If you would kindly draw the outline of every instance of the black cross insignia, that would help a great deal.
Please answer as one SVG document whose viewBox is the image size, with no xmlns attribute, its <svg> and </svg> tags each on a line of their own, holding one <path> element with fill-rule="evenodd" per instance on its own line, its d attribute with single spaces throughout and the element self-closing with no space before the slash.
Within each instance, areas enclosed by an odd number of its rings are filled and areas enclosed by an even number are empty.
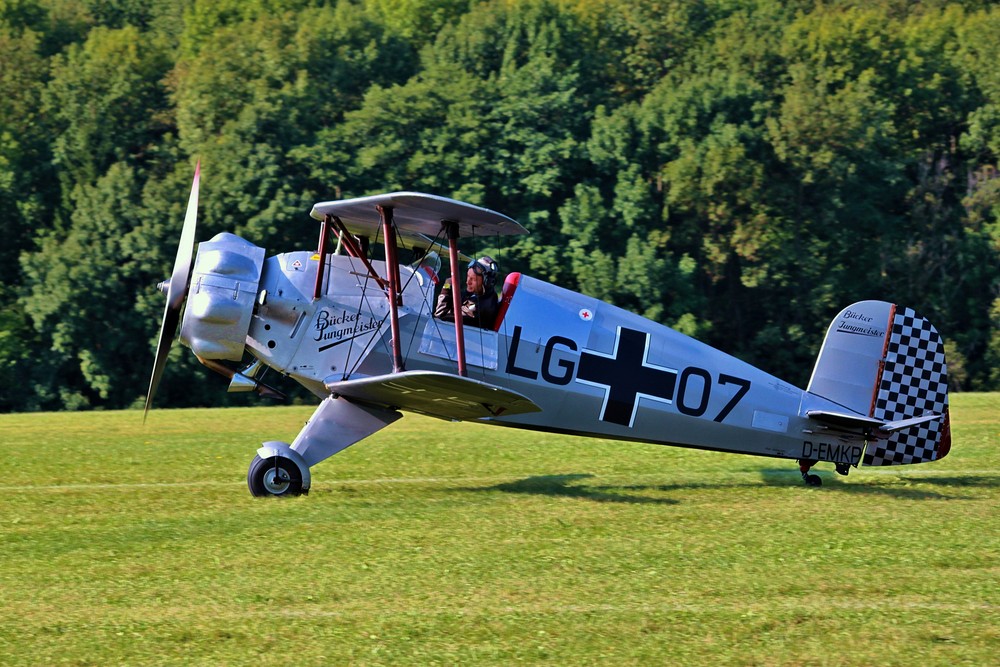
<svg viewBox="0 0 1000 667">
<path fill-rule="evenodd" d="M 639 398 L 644 397 L 672 404 L 678 374 L 677 370 L 653 365 L 647 362 L 649 333 L 618 327 L 613 351 L 610 355 L 584 349 L 581 354 L 576 381 L 605 389 L 605 398 L 600 417 L 602 421 L 632 427 Z"/>
</svg>

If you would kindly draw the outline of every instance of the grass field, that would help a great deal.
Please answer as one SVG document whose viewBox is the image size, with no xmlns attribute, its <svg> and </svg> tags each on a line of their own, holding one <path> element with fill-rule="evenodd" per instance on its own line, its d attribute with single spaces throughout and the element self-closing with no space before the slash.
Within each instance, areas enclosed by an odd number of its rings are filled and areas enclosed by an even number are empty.
<svg viewBox="0 0 1000 667">
<path fill-rule="evenodd" d="M 804 487 L 793 462 L 573 438 L 409 417 L 313 469 L 314 487 L 308 498 L 251 499 L 245 485 L 246 467 L 261 439 L 292 439 L 312 409 L 299 407 L 154 412 L 143 429 L 139 412 L 0 416 L 0 453 L 8 479 L 0 509 L 0 665 L 468 665 L 483 664 L 622 665 L 1000 665 L 1000 394 L 952 396 L 954 447 L 948 459 L 923 466 L 853 471 L 846 480 L 821 467 L 822 489 Z"/>
</svg>

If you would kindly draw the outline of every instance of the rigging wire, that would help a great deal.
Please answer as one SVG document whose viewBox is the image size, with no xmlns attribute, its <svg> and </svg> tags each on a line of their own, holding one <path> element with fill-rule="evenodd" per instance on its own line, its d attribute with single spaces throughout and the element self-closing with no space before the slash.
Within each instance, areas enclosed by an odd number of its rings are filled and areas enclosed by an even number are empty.
<svg viewBox="0 0 1000 667">
<path fill-rule="evenodd" d="M 408 361 L 414 340 L 417 338 L 417 329 L 415 327 L 411 336 L 404 359 Z M 420 269 L 420 264 L 423 260 L 423 257 L 417 265 L 417 269 L 412 272 L 408 278 L 406 284 L 400 292 L 404 292 Z M 441 229 L 438 233 L 432 240 L 431 244 L 425 252 L 424 258 L 431 247 L 439 244 L 438 240 L 444 232 L 443 225 Z M 429 314 L 431 319 L 433 319 L 433 315 L 435 292 L 433 283 L 431 286 L 431 304 L 429 308 Z M 427 302 L 425 295 L 421 300 L 420 310 L 417 315 L 418 321 L 424 312 L 424 307 Z M 444 344 L 443 338 L 437 330 L 438 334 Z M 435 326 L 435 330 L 439 329 Z"/>
<path fill-rule="evenodd" d="M 374 334 L 367 345 L 365 345 L 353 367 L 350 367 L 350 359 L 354 345 L 354 341 L 357 336 L 352 336 L 350 340 L 347 354 L 345 359 L 344 370 L 342 374 L 342 380 L 346 380 L 357 370 L 361 363 L 366 357 L 366 353 L 371 343 L 375 338 Z M 360 321 L 362 310 L 362 306 L 367 303 L 370 312 L 374 314 L 374 310 L 368 300 L 368 288 L 373 275 L 366 268 L 364 272 L 365 278 L 364 284 L 361 287 L 361 298 L 358 302 L 357 316 L 356 323 Z M 358 271 L 354 262 L 355 258 L 349 255 L 353 275 L 361 275 L 362 271 Z M 375 332 L 380 331 L 388 315 L 387 313 L 379 322 Z M 376 233 L 376 241 L 378 237 Z"/>
<path fill-rule="evenodd" d="M 345 370 L 342 374 L 342 380 L 346 380 L 356 372 L 366 357 L 370 348 L 375 342 L 376 338 L 380 338 L 381 342 L 387 353 L 391 352 L 385 338 L 373 335 L 364 346 L 352 368 L 349 359 L 353 351 L 355 335 L 350 339 L 348 351 L 345 363 Z M 363 305 L 367 305 L 370 312 L 375 313 L 367 291 L 372 278 L 371 273 L 364 270 L 365 280 L 362 289 L 362 299 L 358 301 L 357 318 L 356 322 L 360 320 Z M 419 269 L 419 263 L 418 268 L 410 272 L 405 285 L 401 286 L 399 292 L 400 298 L 410 285 Z M 409 340 L 404 360 L 408 360 L 412 351 L 412 347 L 418 333 L 414 327 Z M 480 355 L 486 343 L 484 329 L 477 326 L 478 332 Z M 451 267 L 452 273 L 451 279 L 453 283 L 453 289 L 461 287 L 456 284 L 459 267 Z M 438 245 L 444 231 L 443 227 L 433 239 L 431 245 L 424 253 L 428 252 L 430 247 Z M 435 332 L 441 344 L 447 349 L 447 343 L 439 327 L 435 327 Z M 424 312 L 424 308 L 427 303 L 426 298 L 421 298 L 419 311 L 417 315 L 418 321 Z M 376 332 L 381 330 L 390 313 L 386 313 L 378 322 Z M 353 274 L 357 275 L 361 274 L 354 262 L 355 258 L 349 255 Z M 486 380 L 486 367 L 480 363 L 475 365 L 480 367 L 479 375 Z M 477 244 L 477 238 L 475 232 L 475 226 L 473 226 L 471 238 L 473 249 Z M 497 256 L 501 257 L 500 235 L 496 234 Z M 505 336 L 505 349 L 509 356 L 509 336 Z M 380 229 L 376 231 L 375 242 L 378 243 L 381 233 Z M 398 228 L 394 220 L 392 226 L 394 232 L 398 233 Z M 413 249 L 402 246 L 405 251 Z M 433 321 L 433 306 L 430 314 Z M 391 270 L 386 263 L 386 271 Z M 434 292 L 432 288 L 432 302 L 434 297 Z M 402 234 L 397 236 L 402 240 Z M 462 315 L 456 313 L 456 318 Z M 473 254 L 478 256 L 478 251 Z M 384 293 L 384 289 L 379 291 Z"/>
</svg>

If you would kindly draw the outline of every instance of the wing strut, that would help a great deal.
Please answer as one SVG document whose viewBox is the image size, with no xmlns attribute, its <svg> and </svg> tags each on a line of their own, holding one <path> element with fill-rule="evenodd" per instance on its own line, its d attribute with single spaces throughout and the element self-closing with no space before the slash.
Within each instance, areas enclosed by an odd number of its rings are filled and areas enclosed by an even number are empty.
<svg viewBox="0 0 1000 667">
<path fill-rule="evenodd" d="M 318 264 L 313 297 L 314 302 L 320 298 L 323 284 L 326 261 L 328 252 L 330 216 L 325 216 L 321 223 L 318 247 L 319 262 Z"/>
<path fill-rule="evenodd" d="M 392 223 L 393 219 L 393 207 L 378 205 L 377 208 L 382 222 L 386 262 L 391 331 L 392 335 L 393 370 L 395 374 L 405 370 L 401 349 L 401 343 L 398 310 L 400 303 L 400 276 L 397 255 L 397 242 L 395 230 Z"/>
<path fill-rule="evenodd" d="M 443 220 L 442 223 L 446 229 L 449 245 L 450 274 L 453 282 L 452 293 L 458 369 L 458 374 L 463 377 L 467 376 L 463 325 L 461 287 L 457 282 L 460 275 L 458 271 L 459 264 L 457 243 L 459 236 L 459 224 L 454 221 Z"/>
</svg>

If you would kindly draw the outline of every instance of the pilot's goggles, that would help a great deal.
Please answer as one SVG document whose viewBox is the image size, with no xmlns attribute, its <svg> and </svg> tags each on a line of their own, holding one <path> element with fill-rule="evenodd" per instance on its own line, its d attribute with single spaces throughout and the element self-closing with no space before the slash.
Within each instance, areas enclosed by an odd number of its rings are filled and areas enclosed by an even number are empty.
<svg viewBox="0 0 1000 667">
<path fill-rule="evenodd" d="M 495 273 L 497 267 L 495 262 L 490 262 L 488 267 L 481 262 L 481 260 L 472 260 L 469 265 L 468 268 L 474 271 L 476 275 L 484 276 L 488 273 Z"/>
</svg>

